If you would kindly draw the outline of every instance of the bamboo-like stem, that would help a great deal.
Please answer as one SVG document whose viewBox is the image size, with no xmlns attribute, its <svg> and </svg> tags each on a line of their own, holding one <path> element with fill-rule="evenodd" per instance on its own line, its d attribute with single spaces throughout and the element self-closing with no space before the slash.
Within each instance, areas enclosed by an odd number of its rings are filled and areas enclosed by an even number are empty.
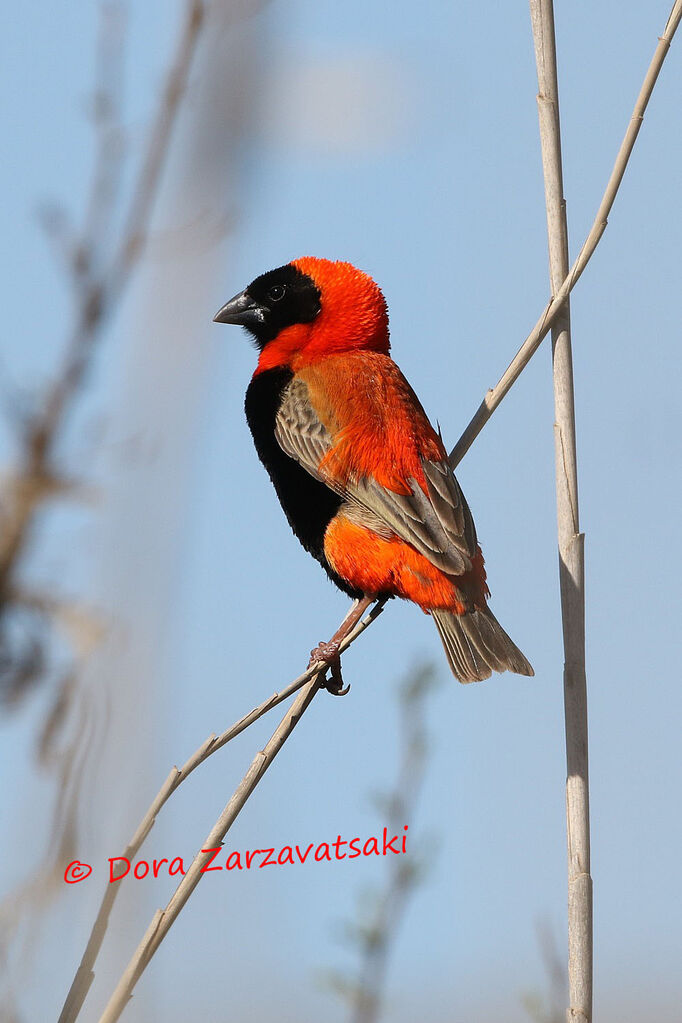
<svg viewBox="0 0 682 1023">
<path fill-rule="evenodd" d="M 53 463 L 55 450 L 67 417 L 87 375 L 107 317 L 122 296 L 142 253 L 180 105 L 185 92 L 205 13 L 203 0 L 187 0 L 186 16 L 139 173 L 134 185 L 122 234 L 110 264 L 100 269 L 93 258 L 95 249 L 106 242 L 106 238 L 84 236 L 78 248 L 85 263 L 79 269 L 75 323 L 59 373 L 48 389 L 41 408 L 30 420 L 25 431 L 21 467 L 16 470 L 3 497 L 3 529 L 0 538 L 0 613 L 6 600 L 18 564 L 28 545 L 38 510 L 46 498 L 60 489 L 61 479 Z M 108 190 L 102 187 L 100 168 L 94 175 L 93 190 L 86 219 L 86 231 L 108 218 Z M 94 213 L 93 206 L 105 205 Z"/>
<path fill-rule="evenodd" d="M 607 224 L 607 220 L 632 151 L 649 100 L 671 42 L 682 17 L 682 0 L 676 0 L 649 67 L 593 226 L 569 274 L 565 277 L 528 337 L 496 386 L 490 390 L 449 456 L 453 468 L 457 465 L 518 377 L 551 327 L 601 239 Z M 311 691 L 311 683 L 319 686 L 317 670 L 314 666 L 280 694 L 276 694 L 242 719 L 215 741 L 210 737 L 177 774 L 173 771 L 152 805 L 128 848 L 138 850 L 153 824 L 155 815 L 184 778 L 205 759 L 260 716 L 302 685 L 306 688 L 270 740 L 270 756 L 253 778 L 254 765 L 262 763 L 265 750 L 258 754 L 244 780 L 221 816 L 222 823 L 232 807 L 223 836 L 276 753 L 298 720 L 289 717 Z M 184 883 L 184 879 L 165 911 L 158 911 L 110 1002 L 102 1021 L 110 1022 L 117 1019 L 130 997 L 134 986 L 155 950 L 198 881 L 194 882 L 190 890 L 183 889 L 181 906 L 173 902 Z M 90 984 L 93 963 L 102 941 L 110 909 L 105 909 L 106 895 L 79 971 L 82 983 Z M 342 643 L 342 649 L 366 628 L 376 616 L 374 612 Z M 75 1020 L 82 1004 L 82 997 L 75 1012 L 60 1018 L 60 1023 Z M 246 784 L 251 786 L 235 810 L 234 800 Z M 286 733 L 276 748 L 271 745 L 283 727 Z M 165 924 L 172 903 L 175 915 Z M 68 999 L 74 995 L 75 979 Z M 580 546 L 576 542 L 573 552 Z"/>
<path fill-rule="evenodd" d="M 353 999 L 351 1023 L 375 1023 L 380 1018 L 390 953 L 411 894 L 418 883 L 421 871 L 413 853 L 412 861 L 389 860 L 389 881 L 379 900 L 375 913 L 358 930 L 361 945 L 362 957 L 357 983 L 351 988 Z M 401 716 L 402 750 L 396 782 L 388 800 L 387 824 L 389 831 L 399 833 L 404 821 L 411 820 L 422 789 L 426 771 L 428 737 L 425 725 L 425 698 L 434 681 L 433 668 L 428 665 L 416 672 L 403 688 L 400 702 Z"/>
<path fill-rule="evenodd" d="M 575 414 L 569 302 L 567 298 L 551 326 L 555 412 L 555 458 L 559 567 L 564 650 L 564 690 L 567 769 L 566 798 L 568 862 L 568 962 L 569 994 L 568 1023 L 591 1023 L 592 1013 L 593 944 L 589 804 L 587 695 L 585 663 L 584 547 L 579 521 Z M 567 277 L 569 265 L 566 205 L 564 200 L 553 0 L 529 0 L 538 76 L 538 108 L 547 218 L 550 281 L 553 295 Z"/>
<path fill-rule="evenodd" d="M 221 846 L 229 829 L 260 780 L 289 736 L 321 686 L 325 666 L 309 679 L 263 749 L 256 754 L 247 772 L 205 840 L 200 851 L 196 856 L 164 910 L 157 910 L 148 929 L 125 970 L 100 1019 L 100 1023 L 116 1023 L 132 995 L 134 987 L 168 931 L 202 878 L 202 868 L 211 860 L 211 854 L 203 851 Z"/>
<path fill-rule="evenodd" d="M 682 0 L 676 0 L 663 33 L 659 40 L 643 83 L 592 227 L 570 271 L 557 288 L 534 327 L 499 381 L 486 395 L 474 416 L 449 456 L 454 469 L 508 392 L 554 323 L 563 305 L 591 258 L 607 226 L 608 219 L 644 117 L 647 106 L 672 40 L 682 18 Z"/>
<path fill-rule="evenodd" d="M 241 718 L 219 736 L 210 735 L 189 758 L 181 768 L 174 767 L 151 804 L 122 855 L 131 861 L 137 854 L 150 832 L 161 809 L 176 790 L 196 768 L 262 716 L 295 693 L 326 669 L 326 665 L 318 661 L 281 690 L 275 693 Z M 72 983 L 57 1023 L 74 1023 L 80 1012 L 94 977 L 94 966 L 107 930 L 108 923 L 121 883 L 108 884 L 79 967 Z M 385 600 L 376 603 L 362 621 L 358 622 L 339 644 L 339 652 L 343 653 L 382 612 Z M 357 602 L 351 608 L 344 622 L 357 606 Z"/>
</svg>

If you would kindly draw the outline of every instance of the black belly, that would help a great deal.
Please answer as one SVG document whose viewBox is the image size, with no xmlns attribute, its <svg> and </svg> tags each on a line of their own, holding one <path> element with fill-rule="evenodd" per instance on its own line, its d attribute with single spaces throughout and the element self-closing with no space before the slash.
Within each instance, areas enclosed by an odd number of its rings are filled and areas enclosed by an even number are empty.
<svg viewBox="0 0 682 1023">
<path fill-rule="evenodd" d="M 332 581 L 349 596 L 356 598 L 364 595 L 346 583 L 331 567 L 324 554 L 324 537 L 327 526 L 337 513 L 342 503 L 342 499 L 310 474 L 282 450 L 275 437 L 275 421 L 282 401 L 283 393 L 293 376 L 291 370 L 278 368 L 264 371 L 253 378 L 246 392 L 245 407 L 246 416 L 258 454 L 270 477 L 291 528 L 305 549 L 319 561 Z"/>
</svg>

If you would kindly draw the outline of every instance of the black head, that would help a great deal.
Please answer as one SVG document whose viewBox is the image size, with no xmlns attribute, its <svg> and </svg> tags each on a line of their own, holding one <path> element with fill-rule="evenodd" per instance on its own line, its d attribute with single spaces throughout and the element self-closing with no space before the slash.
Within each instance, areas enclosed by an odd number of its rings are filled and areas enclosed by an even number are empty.
<svg viewBox="0 0 682 1023">
<path fill-rule="evenodd" d="M 224 305 L 214 317 L 214 322 L 242 325 L 254 336 L 257 345 L 261 350 L 285 328 L 295 324 L 311 322 L 320 312 L 320 292 L 312 279 L 291 263 L 258 276 L 247 288 Z"/>
</svg>

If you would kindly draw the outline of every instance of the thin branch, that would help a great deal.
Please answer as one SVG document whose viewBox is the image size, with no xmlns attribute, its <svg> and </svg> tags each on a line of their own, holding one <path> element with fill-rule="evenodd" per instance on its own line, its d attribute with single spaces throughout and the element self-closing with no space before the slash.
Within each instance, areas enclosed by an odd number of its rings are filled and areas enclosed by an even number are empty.
<svg viewBox="0 0 682 1023">
<path fill-rule="evenodd" d="M 590 1023 L 592 1015 L 593 943 L 592 914 L 592 883 L 590 867 L 587 694 L 585 663 L 584 538 L 579 529 L 578 493 L 574 395 L 569 303 L 567 299 L 552 325 L 552 344 L 555 411 L 555 452 L 559 565 L 564 651 L 564 690 L 567 770 L 566 794 L 568 861 L 568 963 L 570 1007 L 567 1011 L 567 1022 Z M 553 0 L 530 0 L 530 5 L 539 87 L 538 106 L 547 216 L 550 278 L 552 293 L 556 293 L 569 270 L 566 205 L 564 200 Z"/>
<path fill-rule="evenodd" d="M 187 85 L 191 61 L 199 38 L 203 5 L 195 0 L 182 0 L 181 13 L 187 8 L 185 23 L 179 26 L 179 46 L 169 56 L 166 74 L 169 84 L 155 102 L 149 141 L 145 138 L 139 166 L 133 170 L 125 232 L 110 242 L 122 167 L 120 122 L 123 36 L 122 4 L 102 3 L 94 97 L 95 154 L 89 195 L 85 198 L 81 230 L 74 231 L 58 209 L 43 211 L 46 231 L 72 287 L 73 321 L 70 336 L 43 396 L 15 415 L 18 437 L 16 462 L 4 480 L 0 499 L 0 702 L 16 701 L 53 666 L 47 657 L 48 629 L 57 617 L 63 625 L 69 617 L 72 675 L 81 670 L 83 659 L 78 650 L 82 631 L 63 602 L 28 598 L 21 581 L 23 559 L 47 500 L 59 495 L 81 496 L 58 466 L 58 449 L 68 417 L 80 397 L 106 322 L 138 267 L 143 248 L 130 243 L 130 226 L 133 215 L 139 218 L 137 229 L 145 238 L 178 114 Z M 29 915 L 44 911 L 48 901 L 63 889 L 63 863 L 71 861 L 75 852 L 78 793 L 83 780 L 82 761 L 93 732 L 78 725 L 87 711 L 87 694 L 82 691 L 75 706 L 76 720 L 65 752 L 49 762 L 55 773 L 57 799 L 52 811 L 52 834 L 45 862 L 1 901 L 0 908 L 0 970 L 8 970 L 7 951 Z M 47 710 L 48 721 L 56 721 L 51 710 Z M 60 693 L 69 700 L 68 690 Z"/>
<path fill-rule="evenodd" d="M 80 285 L 84 276 L 91 276 L 100 268 L 93 265 L 103 257 L 102 249 L 110 236 L 112 219 L 116 208 L 123 168 L 124 136 L 122 121 L 125 37 L 127 26 L 127 12 L 119 0 L 107 0 L 100 7 L 100 25 L 97 46 L 98 77 L 92 104 L 92 114 L 96 135 L 96 152 L 89 197 L 86 208 L 82 235 L 72 253 L 72 269 L 76 285 Z"/>
<path fill-rule="evenodd" d="M 109 285 L 111 296 L 116 298 L 127 282 L 131 270 L 136 263 L 146 243 L 150 220 L 179 107 L 186 90 L 189 74 L 199 35 L 205 16 L 205 4 L 200 0 L 189 0 L 184 27 L 181 34 L 177 52 L 167 79 L 159 109 L 129 208 L 119 250 L 111 268 Z"/>
<path fill-rule="evenodd" d="M 591 257 L 605 229 L 608 216 L 632 150 L 649 99 L 672 39 L 682 17 L 682 0 L 676 0 L 663 36 L 660 40 L 640 93 L 631 122 L 620 150 L 594 225 L 572 269 L 544 311 L 535 327 L 495 388 L 491 390 L 450 455 L 451 465 L 456 466 L 517 378 L 554 322 L 562 306 Z M 201 878 L 201 868 L 207 858 L 199 853 L 165 909 L 157 912 L 110 1000 L 100 1023 L 115 1023 L 131 996 L 135 985 L 165 935 Z M 257 754 L 247 773 L 206 840 L 205 847 L 221 844 L 229 828 L 320 686 L 321 671 L 313 666 L 311 676 L 307 673 L 295 682 L 305 687 L 276 730 L 264 750 Z M 91 965 L 101 944 L 108 917 L 104 902 L 81 967 L 81 980 L 89 986 Z M 154 805 L 160 808 L 182 779 L 175 784 L 176 772 L 172 772 L 150 810 L 152 819 L 146 831 L 144 821 L 135 837 L 141 844 L 153 823 Z M 210 737 L 187 763 L 197 760 L 191 770 L 219 747 Z M 263 714 L 280 700 L 272 698 L 261 705 Z M 233 727 L 241 730 L 252 722 L 248 715 Z M 74 1015 L 63 1016 L 61 1023 L 75 1019 Z M 364 626 L 371 624 L 371 616 Z"/>
<path fill-rule="evenodd" d="M 174 767 L 151 804 L 123 853 L 130 862 L 136 856 L 151 830 L 158 814 L 170 797 L 195 769 L 262 716 L 291 696 L 312 680 L 317 679 L 326 666 L 318 661 L 283 689 L 275 693 L 241 718 L 219 736 L 210 735 L 190 757 L 180 769 Z M 67 996 L 58 1023 L 72 1023 L 77 1019 L 94 977 L 93 969 L 103 941 L 116 897 L 121 883 L 107 886 L 82 959 Z M 340 653 L 344 652 L 372 623 L 382 612 L 385 600 L 376 603 L 364 619 L 358 623 L 339 645 Z"/>
<path fill-rule="evenodd" d="M 67 416 L 79 393 L 89 368 L 107 316 L 121 296 L 141 255 L 179 107 L 186 90 L 189 72 L 204 16 L 204 4 L 199 0 L 188 0 L 186 16 L 138 177 L 133 188 L 121 239 L 110 262 L 99 270 L 98 248 L 106 243 L 106 237 L 83 237 L 77 247 L 82 254 L 80 281 L 76 296 L 75 324 L 60 371 L 49 388 L 40 409 L 32 415 L 23 432 L 21 465 L 11 476 L 3 497 L 0 543 L 0 611 L 10 604 L 9 595 L 15 571 L 32 535 L 38 510 L 47 498 L 60 490 L 59 474 L 53 463 L 55 449 Z M 112 142 L 108 130 L 100 133 L 99 156 L 86 218 L 86 229 L 106 223 L 112 196 L 110 184 L 103 181 L 101 164 L 106 151 L 110 156 Z M 111 61 L 103 56 L 100 74 L 106 77 L 111 69 Z"/>
<path fill-rule="evenodd" d="M 554 323 L 563 305 L 591 258 L 607 226 L 608 219 L 637 137 L 651 95 L 672 40 L 682 18 L 682 0 L 676 0 L 647 72 L 608 183 L 591 229 L 572 268 L 556 291 L 532 330 L 496 386 L 489 390 L 474 416 L 449 456 L 453 468 L 459 463 L 533 355 Z"/>
<path fill-rule="evenodd" d="M 369 923 L 359 926 L 361 961 L 357 982 L 350 988 L 353 1001 L 351 1023 L 376 1023 L 380 1016 L 391 948 L 410 898 L 423 872 L 413 855 L 410 860 L 392 859 L 388 862 L 389 878 Z M 403 687 L 400 696 L 401 724 L 401 755 L 396 782 L 388 800 L 387 825 L 389 832 L 399 834 L 406 821 L 412 818 L 425 779 L 428 740 L 425 722 L 425 699 L 434 681 L 433 666 L 427 665 L 416 671 Z"/>
<path fill-rule="evenodd" d="M 122 237 L 111 264 L 99 277 L 90 280 L 83 293 L 76 329 L 70 344 L 62 371 L 47 397 L 43 414 L 35 424 L 31 437 L 36 456 L 44 460 L 50 452 L 56 438 L 56 430 L 63 417 L 66 403 L 78 389 L 90 364 L 91 351 L 97 339 L 99 330 L 114 302 L 119 298 L 141 254 L 169 145 L 181 99 L 186 89 L 189 72 L 204 14 L 204 6 L 201 0 L 189 0 L 185 22 L 160 103 L 156 120 L 151 132 L 149 142 L 133 192 Z"/>
<path fill-rule="evenodd" d="M 100 1019 L 100 1023 L 115 1023 L 131 998 L 134 987 L 172 925 L 203 876 L 202 869 L 211 860 L 211 853 L 203 852 L 221 846 L 229 829 L 268 768 L 321 687 L 326 666 L 322 666 L 308 680 L 263 749 L 256 754 L 249 768 L 202 845 L 202 849 L 196 856 L 164 910 L 157 910 L 143 938 L 125 970 Z"/>
</svg>

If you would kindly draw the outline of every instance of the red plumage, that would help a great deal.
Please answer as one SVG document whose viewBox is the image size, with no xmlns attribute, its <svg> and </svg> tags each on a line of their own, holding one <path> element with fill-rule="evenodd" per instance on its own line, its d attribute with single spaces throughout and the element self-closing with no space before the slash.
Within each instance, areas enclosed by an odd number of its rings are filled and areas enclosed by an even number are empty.
<svg viewBox="0 0 682 1023">
<path fill-rule="evenodd" d="M 532 674 L 532 668 L 487 608 L 488 589 L 483 559 L 469 508 L 449 465 L 443 442 L 431 425 L 417 397 L 390 355 L 386 301 L 373 279 L 349 264 L 306 257 L 262 276 L 223 308 L 215 319 L 245 324 L 262 349 L 247 400 L 247 415 L 261 459 L 266 465 L 294 531 L 340 586 L 355 595 L 391 595 L 411 600 L 434 617 L 454 674 L 463 682 L 486 678 L 495 670 Z"/>
</svg>

